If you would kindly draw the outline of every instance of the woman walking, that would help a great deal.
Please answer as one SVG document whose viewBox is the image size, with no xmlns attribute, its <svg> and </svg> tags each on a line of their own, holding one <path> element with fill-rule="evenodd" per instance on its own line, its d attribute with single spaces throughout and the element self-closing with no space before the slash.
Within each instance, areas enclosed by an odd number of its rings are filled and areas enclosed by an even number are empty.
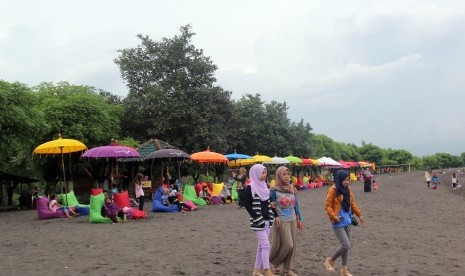
<svg viewBox="0 0 465 276">
<path fill-rule="evenodd" d="M 281 166 L 276 171 L 276 176 L 274 189 L 270 192 L 271 200 L 271 206 L 276 208 L 277 216 L 276 221 L 280 220 L 273 229 L 270 257 L 270 262 L 272 263 L 276 273 L 280 272 L 279 266 L 283 265 L 283 269 L 284 275 L 297 276 L 297 274 L 293 271 L 296 252 L 297 238 L 297 229 L 302 231 L 303 227 L 301 212 L 300 211 L 295 187 L 290 182 L 290 171 L 287 167 Z"/>
<path fill-rule="evenodd" d="M 243 202 L 246 209 L 250 216 L 250 228 L 254 231 L 258 241 L 258 245 L 254 269 L 252 275 L 259 276 L 263 276 L 263 274 L 259 271 L 262 266 L 265 271 L 265 276 L 275 276 L 271 273 L 269 260 L 270 248 L 269 236 L 270 230 L 273 224 L 274 214 L 276 211 L 271 209 L 270 202 L 270 191 L 265 181 L 267 174 L 267 168 L 260 164 L 257 164 L 251 167 L 249 174 L 251 180 L 250 184 L 245 188 Z"/>
<path fill-rule="evenodd" d="M 362 215 L 362 213 L 355 201 L 352 191 L 349 187 L 349 173 L 343 170 L 338 170 L 334 179 L 335 183 L 333 186 L 328 189 L 325 205 L 326 211 L 331 223 L 336 236 L 340 243 L 340 245 L 333 254 L 332 256 L 327 258 L 324 264 L 327 271 L 334 272 L 334 263 L 337 258 L 341 256 L 342 258 L 342 267 L 340 271 L 340 276 L 351 276 L 347 268 L 350 245 L 352 236 L 351 234 L 352 214 L 355 213 L 360 219 L 363 227 L 365 224 L 365 220 Z"/>
</svg>

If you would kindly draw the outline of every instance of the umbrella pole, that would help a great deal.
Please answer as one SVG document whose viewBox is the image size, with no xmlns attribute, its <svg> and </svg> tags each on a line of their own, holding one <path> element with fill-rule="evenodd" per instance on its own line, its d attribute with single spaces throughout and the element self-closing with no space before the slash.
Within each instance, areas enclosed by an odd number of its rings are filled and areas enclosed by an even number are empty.
<svg viewBox="0 0 465 276">
<path fill-rule="evenodd" d="M 61 155 L 61 161 L 63 174 L 64 186 L 65 191 L 66 205 L 68 205 L 68 199 L 67 195 L 68 196 L 66 176 L 65 173 L 64 162 L 63 151 L 63 147 L 60 147 Z"/>
</svg>

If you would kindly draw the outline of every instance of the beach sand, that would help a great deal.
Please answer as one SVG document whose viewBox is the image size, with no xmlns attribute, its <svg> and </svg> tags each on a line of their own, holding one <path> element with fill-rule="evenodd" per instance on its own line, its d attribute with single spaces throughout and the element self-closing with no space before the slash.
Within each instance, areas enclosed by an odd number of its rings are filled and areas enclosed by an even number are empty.
<svg viewBox="0 0 465 276">
<path fill-rule="evenodd" d="M 240 209 L 235 205 L 206 206 L 189 213 L 154 213 L 150 212 L 151 202 L 146 202 L 147 219 L 120 224 L 89 224 L 87 217 L 71 219 L 38 220 L 36 210 L 6 212 L 0 213 L 0 275 L 213 275 L 251 275 L 255 257 L 257 243 L 254 234 L 249 228 L 248 215 L 245 209 Z M 378 193 L 363 193 L 363 182 L 350 183 L 358 203 L 368 223 L 365 228 L 353 227 L 353 238 L 349 261 L 349 270 L 355 275 L 465 275 L 465 245 L 464 241 L 465 201 L 462 193 L 450 189 L 450 173 L 441 176 L 442 183 L 437 190 L 427 189 L 422 172 L 394 174 L 391 179 L 386 175 L 377 176 Z M 331 275 L 324 270 L 323 262 L 336 248 L 338 244 L 324 210 L 324 201 L 328 186 L 318 189 L 298 192 L 305 225 L 304 231 L 298 234 L 298 250 L 295 270 L 300 275 Z M 336 269 L 340 268 L 340 258 L 336 262 Z"/>
</svg>

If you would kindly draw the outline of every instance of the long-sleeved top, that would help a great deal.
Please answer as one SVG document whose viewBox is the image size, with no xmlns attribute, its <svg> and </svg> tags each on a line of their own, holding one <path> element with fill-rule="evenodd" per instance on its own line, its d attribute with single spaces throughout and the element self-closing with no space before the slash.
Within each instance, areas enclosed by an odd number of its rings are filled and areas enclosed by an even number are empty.
<svg viewBox="0 0 465 276">
<path fill-rule="evenodd" d="M 294 194 L 279 192 L 281 191 L 271 190 L 270 195 L 271 202 L 276 202 L 276 211 L 281 221 L 292 221 L 296 219 L 296 214 L 300 221 L 304 221 L 303 220 L 300 210 L 297 196 Z"/>
<path fill-rule="evenodd" d="M 332 224 L 334 224 L 339 216 L 341 209 L 342 208 L 341 203 L 343 199 L 343 194 L 336 196 L 336 188 L 334 184 L 333 186 L 328 189 L 325 204 L 325 208 L 328 216 Z M 358 217 L 362 217 L 362 213 L 356 203 L 351 189 L 349 187 L 350 199 L 350 206 L 352 213 L 355 213 Z"/>
<path fill-rule="evenodd" d="M 244 199 L 244 206 L 248 212 L 250 216 L 250 226 L 252 230 L 257 231 L 261 231 L 265 229 L 265 221 L 269 221 L 271 227 L 273 223 L 274 214 L 272 209 L 270 205 L 270 199 L 262 201 L 258 195 L 253 196 L 251 191 L 251 187 L 249 184 L 245 189 L 244 196 L 243 201 Z"/>
<path fill-rule="evenodd" d="M 142 187 L 142 183 L 140 181 L 136 181 L 135 184 L 135 192 L 136 198 L 139 198 L 140 196 L 144 196 L 144 192 Z"/>
</svg>

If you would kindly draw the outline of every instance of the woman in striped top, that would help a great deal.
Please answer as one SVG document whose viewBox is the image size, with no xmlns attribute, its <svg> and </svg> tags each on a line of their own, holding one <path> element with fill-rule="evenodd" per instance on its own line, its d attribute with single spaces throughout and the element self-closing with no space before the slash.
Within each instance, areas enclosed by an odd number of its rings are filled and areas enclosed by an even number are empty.
<svg viewBox="0 0 465 276">
<path fill-rule="evenodd" d="M 250 228 L 254 231 L 258 241 L 258 245 L 254 269 L 252 275 L 259 276 L 264 275 L 259 271 L 262 266 L 265 271 L 265 276 L 273 276 L 270 267 L 269 259 L 270 249 L 269 234 L 276 214 L 275 210 L 270 207 L 270 191 L 265 181 L 267 174 L 267 168 L 260 164 L 253 165 L 248 173 L 251 181 L 249 185 L 245 188 L 244 197 L 244 205 L 250 216 Z"/>
</svg>

